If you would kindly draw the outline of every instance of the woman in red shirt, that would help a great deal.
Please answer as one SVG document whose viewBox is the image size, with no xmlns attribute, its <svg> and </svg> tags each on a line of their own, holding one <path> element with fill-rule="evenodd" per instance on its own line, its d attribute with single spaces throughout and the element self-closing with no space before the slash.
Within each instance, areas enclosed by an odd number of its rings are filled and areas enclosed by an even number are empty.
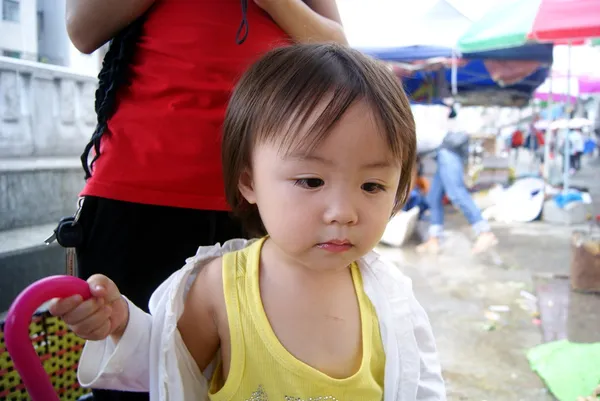
<svg viewBox="0 0 600 401">
<path fill-rule="evenodd" d="M 111 39 L 100 75 L 95 105 L 98 116 L 97 127 L 82 156 L 87 183 L 81 194 L 85 198 L 78 223 L 83 227 L 84 243 L 76 249 L 79 272 L 82 279 L 99 272 L 111 277 L 126 296 L 141 307 L 147 307 L 150 296 L 157 286 L 176 270 L 202 245 L 211 245 L 244 235 L 239 223 L 230 216 L 222 182 L 220 140 L 226 105 L 236 80 L 250 64 L 271 48 L 295 42 L 346 41 L 334 0 L 67 0 L 67 29 L 74 44 L 81 52 L 90 53 Z M 94 400 L 148 400 L 147 394 L 94 391 Z"/>
</svg>

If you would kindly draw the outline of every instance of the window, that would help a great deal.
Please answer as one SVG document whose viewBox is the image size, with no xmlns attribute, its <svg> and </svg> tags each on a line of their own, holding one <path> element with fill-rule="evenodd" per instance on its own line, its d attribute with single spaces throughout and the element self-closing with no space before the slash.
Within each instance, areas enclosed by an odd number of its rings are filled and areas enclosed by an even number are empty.
<svg viewBox="0 0 600 401">
<path fill-rule="evenodd" d="M 2 53 L 3 56 L 8 57 L 17 58 L 21 58 L 21 52 L 19 51 L 7 50 L 3 50 Z"/>
<path fill-rule="evenodd" d="M 7 21 L 20 22 L 20 5 L 19 0 L 2 0 L 2 19 Z"/>
<path fill-rule="evenodd" d="M 38 37 L 43 37 L 44 33 L 44 12 L 42 11 L 37 11 L 37 23 L 38 33 Z"/>
</svg>

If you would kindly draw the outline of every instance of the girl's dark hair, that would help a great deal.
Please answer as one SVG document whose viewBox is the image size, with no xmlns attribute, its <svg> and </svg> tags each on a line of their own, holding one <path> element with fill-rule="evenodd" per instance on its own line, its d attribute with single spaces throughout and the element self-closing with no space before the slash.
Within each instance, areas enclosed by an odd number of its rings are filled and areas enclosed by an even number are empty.
<svg viewBox="0 0 600 401">
<path fill-rule="evenodd" d="M 121 86 L 127 83 L 130 63 L 142 31 L 143 25 L 146 19 L 144 15 L 133 22 L 119 33 L 110 41 L 109 48 L 104 58 L 101 70 L 98 76 L 99 84 L 95 94 L 95 109 L 97 116 L 97 124 L 89 142 L 86 146 L 81 157 L 81 161 L 85 174 L 85 180 L 91 177 L 91 171 L 95 162 L 100 155 L 101 138 L 107 127 L 107 123 L 116 111 L 117 105 L 116 93 Z M 236 42 L 241 45 L 248 36 L 249 28 L 247 14 L 248 0 L 240 0 L 242 11 L 242 20 L 236 35 Z M 94 156 L 90 164 L 88 162 L 89 152 L 94 148 Z"/>
<path fill-rule="evenodd" d="M 227 200 L 232 209 L 241 219 L 246 230 L 252 235 L 263 236 L 266 232 L 256 206 L 248 203 L 239 191 L 239 182 L 244 172 L 251 169 L 252 150 L 256 144 L 270 142 L 282 146 L 284 150 L 303 150 L 309 152 L 329 135 L 332 128 L 355 102 L 364 101 L 371 109 L 394 158 L 401 167 L 401 175 L 396 198 L 396 211 L 402 207 L 409 193 L 415 161 L 416 147 L 415 125 L 409 102 L 399 81 L 384 64 L 347 47 L 331 44 L 313 44 L 284 47 L 269 52 L 250 68 L 237 84 L 227 110 L 224 125 L 222 148 L 223 173 Z M 303 128 L 307 128 L 306 134 L 299 135 Z"/>
</svg>

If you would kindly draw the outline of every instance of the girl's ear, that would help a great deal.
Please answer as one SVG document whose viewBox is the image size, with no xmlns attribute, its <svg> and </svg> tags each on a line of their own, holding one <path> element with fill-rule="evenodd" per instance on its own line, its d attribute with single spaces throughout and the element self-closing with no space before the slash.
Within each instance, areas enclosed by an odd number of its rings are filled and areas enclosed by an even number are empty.
<svg viewBox="0 0 600 401">
<path fill-rule="evenodd" d="M 239 179 L 238 188 L 242 195 L 249 204 L 256 204 L 256 197 L 252 175 L 251 171 L 247 169 L 242 172 Z"/>
</svg>

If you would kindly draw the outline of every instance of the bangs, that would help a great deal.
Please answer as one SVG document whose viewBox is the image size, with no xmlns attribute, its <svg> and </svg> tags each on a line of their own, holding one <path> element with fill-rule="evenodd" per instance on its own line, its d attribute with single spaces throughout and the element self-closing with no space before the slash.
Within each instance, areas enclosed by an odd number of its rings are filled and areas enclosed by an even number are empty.
<svg viewBox="0 0 600 401">
<path fill-rule="evenodd" d="M 403 136 L 414 130 L 399 111 L 401 107 L 402 98 L 394 96 L 397 92 L 397 83 L 386 82 L 387 75 L 380 73 L 381 67 L 364 63 L 360 64 L 351 58 L 352 53 L 329 52 L 325 51 L 294 65 L 271 66 L 272 75 L 265 84 L 268 95 L 254 117 L 252 147 L 259 143 L 266 142 L 276 144 L 284 154 L 295 152 L 308 153 L 315 149 L 328 135 L 335 125 L 354 104 L 364 102 L 368 107 L 384 139 L 387 143 L 394 159 L 403 160 L 406 155 L 402 151 Z"/>
</svg>

